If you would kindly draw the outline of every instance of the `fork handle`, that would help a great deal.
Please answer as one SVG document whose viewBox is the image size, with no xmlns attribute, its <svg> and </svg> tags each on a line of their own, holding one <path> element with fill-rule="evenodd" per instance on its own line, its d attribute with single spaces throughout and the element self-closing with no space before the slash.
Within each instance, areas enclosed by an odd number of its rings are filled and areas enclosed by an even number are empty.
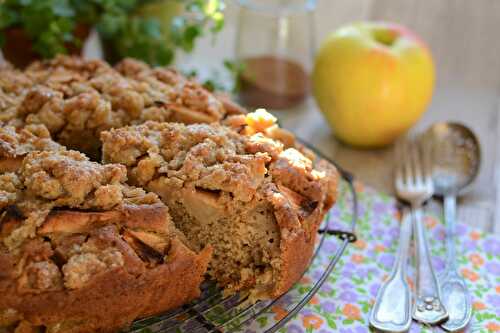
<svg viewBox="0 0 500 333">
<path fill-rule="evenodd" d="M 439 323 L 447 319 L 448 314 L 441 301 L 440 288 L 432 266 L 427 238 L 424 226 L 422 220 L 422 211 L 421 206 L 412 205 L 412 217 L 414 228 L 416 247 L 416 262 L 417 268 L 416 291 L 416 296 L 415 305 L 413 309 L 413 318 L 422 323 L 431 325 Z"/>
<path fill-rule="evenodd" d="M 390 332 L 407 332 L 410 327 L 412 319 L 411 306 L 412 308 L 411 290 L 407 282 L 406 274 L 408 258 L 408 254 L 411 240 L 412 228 L 411 216 L 408 212 L 403 212 L 402 224 L 400 231 L 399 245 L 397 259 L 389 277 L 381 286 L 378 291 L 376 300 L 370 314 L 369 321 L 370 325 L 379 331 Z"/>
</svg>

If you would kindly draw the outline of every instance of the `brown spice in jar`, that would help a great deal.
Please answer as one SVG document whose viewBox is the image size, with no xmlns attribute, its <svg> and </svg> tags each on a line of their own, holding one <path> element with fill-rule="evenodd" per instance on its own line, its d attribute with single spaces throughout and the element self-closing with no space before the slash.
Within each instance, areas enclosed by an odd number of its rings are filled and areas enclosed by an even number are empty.
<svg viewBox="0 0 500 333">
<path fill-rule="evenodd" d="M 249 57 L 243 60 L 244 69 L 239 78 L 239 86 L 240 84 L 239 96 L 242 103 L 250 107 L 264 107 L 274 109 L 286 109 L 298 105 L 307 97 L 309 90 L 309 77 L 302 65 L 294 61 L 282 57 L 270 56 Z"/>
</svg>

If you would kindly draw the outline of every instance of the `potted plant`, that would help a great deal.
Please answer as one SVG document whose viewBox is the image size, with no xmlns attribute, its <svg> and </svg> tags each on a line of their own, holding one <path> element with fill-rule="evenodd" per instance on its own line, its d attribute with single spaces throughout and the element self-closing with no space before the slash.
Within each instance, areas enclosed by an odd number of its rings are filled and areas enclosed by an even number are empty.
<svg viewBox="0 0 500 333">
<path fill-rule="evenodd" d="M 103 41 L 106 60 L 113 62 L 128 56 L 138 58 L 154 65 L 167 65 L 174 59 L 175 49 L 192 50 L 196 39 L 206 31 L 218 32 L 223 26 L 223 0 L 151 0 L 147 1 L 128 0 L 5 0 L 0 2 L 0 45 L 5 58 L 18 67 L 23 67 L 38 58 L 50 58 L 60 53 L 79 54 L 91 28 L 96 28 Z"/>
<path fill-rule="evenodd" d="M 98 28 L 102 42 L 105 57 L 111 64 L 124 57 L 131 56 L 142 60 L 154 65 L 167 65 L 171 63 L 177 50 L 182 50 L 190 53 L 194 47 L 196 39 L 207 32 L 216 33 L 222 29 L 224 21 L 223 11 L 224 5 L 221 0 L 165 0 L 161 1 L 144 1 L 130 12 L 124 13 L 121 19 L 117 13 L 111 17 L 103 17 Z"/>
<path fill-rule="evenodd" d="M 52 57 L 59 53 L 68 53 L 75 54 L 80 53 L 83 43 L 90 31 L 90 27 L 86 22 L 77 19 L 78 14 L 69 1 L 51 0 L 6 0 L 0 3 L 0 43 L 4 57 L 13 64 L 19 67 L 24 67 L 35 59 L 42 57 L 47 58 Z"/>
</svg>

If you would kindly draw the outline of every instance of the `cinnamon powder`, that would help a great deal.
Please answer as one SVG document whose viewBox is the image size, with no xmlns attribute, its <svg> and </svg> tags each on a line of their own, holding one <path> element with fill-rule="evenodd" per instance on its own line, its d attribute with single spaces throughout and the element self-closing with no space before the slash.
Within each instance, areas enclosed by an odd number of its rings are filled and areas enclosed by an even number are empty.
<svg viewBox="0 0 500 333">
<path fill-rule="evenodd" d="M 251 57 L 243 59 L 244 69 L 239 79 L 240 88 L 239 95 L 242 103 L 250 107 L 265 107 L 273 109 L 286 109 L 298 105 L 307 97 L 309 90 L 309 76 L 302 65 L 294 61 L 278 56 L 267 56 Z"/>
</svg>

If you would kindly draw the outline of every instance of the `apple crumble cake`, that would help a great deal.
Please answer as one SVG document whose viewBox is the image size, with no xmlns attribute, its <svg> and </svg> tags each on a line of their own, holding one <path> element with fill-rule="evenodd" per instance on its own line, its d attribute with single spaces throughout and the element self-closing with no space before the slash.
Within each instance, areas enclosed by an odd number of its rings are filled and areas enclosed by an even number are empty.
<svg viewBox="0 0 500 333">
<path fill-rule="evenodd" d="M 143 123 L 148 120 L 190 123 L 208 123 L 221 121 L 229 114 L 242 113 L 243 109 L 220 94 L 213 94 L 194 81 L 183 76 L 173 69 L 153 68 L 137 60 L 125 59 L 114 68 L 99 60 L 86 60 L 74 57 L 60 56 L 52 60 L 33 63 L 23 72 L 4 66 L 0 68 L 0 122 L 18 127 L 27 124 L 44 124 L 48 129 L 56 141 L 71 149 L 76 149 L 86 153 L 95 160 L 98 156 L 100 146 L 99 135 L 101 131 L 126 125 Z"/>
<path fill-rule="evenodd" d="M 199 251 L 209 244 L 215 250 L 207 273 L 228 291 L 250 290 L 252 300 L 277 297 L 290 288 L 302 275 L 311 257 L 318 227 L 325 214 L 334 202 L 337 177 L 336 168 L 323 161 L 315 163 L 293 147 L 285 148 L 282 142 L 270 138 L 264 134 L 268 131 L 278 133 L 272 116 L 262 113 L 248 115 L 239 131 L 251 134 L 242 134 L 228 127 L 218 124 L 188 124 L 151 122 L 102 132 L 104 162 L 120 163 L 127 167 L 130 183 L 158 194 L 169 208 L 175 224 L 186 236 L 189 243 Z"/>
<path fill-rule="evenodd" d="M 149 316 L 184 304 L 199 296 L 201 283 L 206 276 L 217 281 L 226 293 L 243 292 L 250 294 L 250 301 L 276 297 L 284 293 L 300 278 L 310 261 L 319 224 L 335 200 L 338 175 L 334 166 L 322 160 L 296 142 L 293 134 L 279 127 L 275 118 L 263 109 L 249 114 L 226 96 L 211 92 L 172 69 L 155 68 L 128 58 L 113 68 L 102 61 L 60 56 L 52 60 L 37 62 L 22 71 L 0 64 L 0 333 L 71 333 L 116 332 L 138 318 Z"/>
<path fill-rule="evenodd" d="M 0 331 L 13 332 L 115 332 L 138 318 L 152 315 L 181 305 L 199 296 L 200 287 L 212 250 L 208 247 L 194 251 L 185 238 L 173 225 L 168 209 L 155 194 L 125 184 L 126 170 L 124 166 L 113 164 L 102 165 L 88 160 L 83 154 L 75 151 L 36 151 L 26 154 L 17 172 L 3 173 L 0 177 Z"/>
</svg>

